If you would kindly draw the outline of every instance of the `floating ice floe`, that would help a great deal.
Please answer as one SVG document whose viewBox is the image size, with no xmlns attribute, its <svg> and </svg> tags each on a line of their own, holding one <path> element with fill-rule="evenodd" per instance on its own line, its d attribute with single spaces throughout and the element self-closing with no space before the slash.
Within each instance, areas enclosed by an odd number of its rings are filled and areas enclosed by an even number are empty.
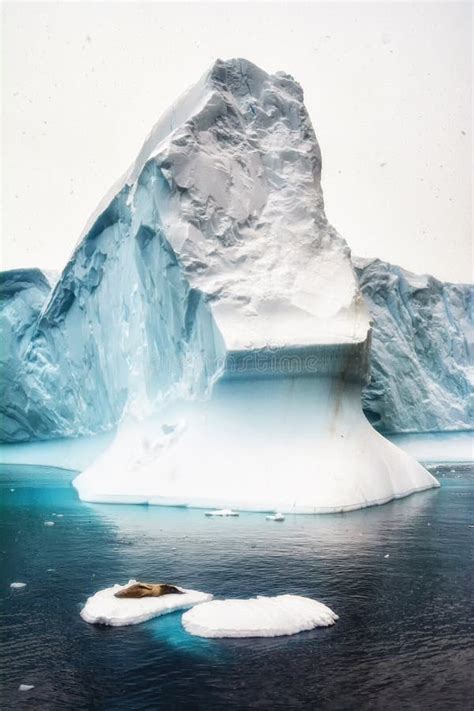
<svg viewBox="0 0 474 711">
<path fill-rule="evenodd" d="M 387 554 L 383 556 L 385 557 L 383 558 L 388 559 L 389 558 L 389 554 Z"/>
<path fill-rule="evenodd" d="M 285 520 L 285 516 L 281 513 L 274 513 L 276 514 L 266 516 L 266 520 L 273 521 L 277 521 L 281 522 Z"/>
<path fill-rule="evenodd" d="M 32 690 L 34 687 L 34 685 L 22 684 L 20 684 L 18 688 L 19 691 L 23 692 Z"/>
<path fill-rule="evenodd" d="M 26 587 L 26 583 L 22 582 L 14 582 L 10 584 L 10 588 L 15 589 L 21 589 L 25 587 Z"/>
<path fill-rule="evenodd" d="M 334 624 L 338 617 L 330 608 L 315 600 L 296 595 L 287 594 L 274 597 L 259 596 L 255 598 L 240 600 L 236 599 L 218 600 L 206 603 L 186 612 L 182 618 L 182 623 L 186 631 L 193 635 L 204 637 L 269 637 L 291 635 L 321 626 L 328 626 Z"/>
<path fill-rule="evenodd" d="M 132 598 L 115 598 L 115 593 L 138 582 L 131 579 L 126 585 L 116 585 L 98 592 L 89 598 L 80 614 L 85 621 L 91 624 L 100 624 L 112 626 L 121 626 L 137 624 L 161 615 L 173 612 L 180 609 L 187 609 L 199 604 L 212 600 L 213 595 L 197 591 L 180 588 L 184 594 L 169 594 L 158 597 Z"/>
<path fill-rule="evenodd" d="M 53 521 L 45 521 L 44 524 L 46 526 L 53 526 L 55 525 Z"/>
<path fill-rule="evenodd" d="M 211 517 L 215 516 L 220 517 L 234 517 L 239 516 L 239 513 L 230 509 L 219 509 L 217 510 L 211 511 L 207 511 L 204 515 Z"/>
</svg>

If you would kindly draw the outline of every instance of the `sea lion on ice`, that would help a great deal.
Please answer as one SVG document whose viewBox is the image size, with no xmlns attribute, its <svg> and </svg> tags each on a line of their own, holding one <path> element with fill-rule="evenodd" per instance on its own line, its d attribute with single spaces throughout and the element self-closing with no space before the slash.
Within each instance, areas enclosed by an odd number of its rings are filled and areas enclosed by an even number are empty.
<svg viewBox="0 0 474 711">
<path fill-rule="evenodd" d="M 154 597 L 159 597 L 168 594 L 183 594 L 183 591 L 172 585 L 164 583 L 165 584 L 151 584 L 139 582 L 117 592 L 114 596 L 117 598 L 131 598 Z"/>
</svg>

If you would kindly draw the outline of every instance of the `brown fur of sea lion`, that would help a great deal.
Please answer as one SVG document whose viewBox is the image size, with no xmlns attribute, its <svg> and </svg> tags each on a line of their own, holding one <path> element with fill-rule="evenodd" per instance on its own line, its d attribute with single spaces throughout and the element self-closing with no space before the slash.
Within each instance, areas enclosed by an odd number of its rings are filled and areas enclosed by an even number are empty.
<svg viewBox="0 0 474 711">
<path fill-rule="evenodd" d="M 124 589 L 117 592 L 114 596 L 118 598 L 131 598 L 154 597 L 159 597 L 168 594 L 182 594 L 183 592 L 173 585 L 167 584 L 151 584 L 138 582 Z"/>
</svg>

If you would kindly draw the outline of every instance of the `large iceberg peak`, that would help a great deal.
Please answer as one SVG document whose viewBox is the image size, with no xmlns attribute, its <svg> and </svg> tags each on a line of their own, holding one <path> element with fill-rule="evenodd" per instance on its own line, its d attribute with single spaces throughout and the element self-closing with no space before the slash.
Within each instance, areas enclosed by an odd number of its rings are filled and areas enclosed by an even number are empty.
<svg viewBox="0 0 474 711">
<path fill-rule="evenodd" d="M 147 229 L 148 240 L 160 229 L 177 258 L 188 283 L 206 297 L 228 352 L 260 348 L 362 342 L 367 336 L 368 318 L 353 274 L 347 245 L 326 220 L 320 183 L 321 155 L 299 84 L 286 74 L 270 75 L 246 60 L 234 59 L 226 61 L 218 60 L 194 87 L 184 94 L 154 126 L 139 155 L 121 183 L 129 188 L 128 202 L 132 207 L 132 234 Z"/>
</svg>

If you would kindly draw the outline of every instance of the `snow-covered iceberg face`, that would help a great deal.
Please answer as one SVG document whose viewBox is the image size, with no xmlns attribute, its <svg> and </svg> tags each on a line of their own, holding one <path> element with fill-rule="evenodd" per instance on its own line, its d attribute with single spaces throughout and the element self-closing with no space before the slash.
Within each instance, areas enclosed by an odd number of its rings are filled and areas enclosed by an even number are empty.
<svg viewBox="0 0 474 711">
<path fill-rule="evenodd" d="M 205 294 L 228 351 L 364 341 L 368 331 L 368 321 L 352 270 L 347 245 L 328 224 L 324 212 L 321 185 L 321 156 L 299 85 L 288 74 L 269 75 L 244 59 L 217 63 L 189 94 L 178 103 L 178 115 L 184 104 L 188 113 L 186 122 L 181 121 L 161 144 L 153 145 L 143 170 L 138 162 L 131 177 L 140 169 L 139 190 L 149 189 L 148 170 L 157 182 L 163 175 L 170 193 L 165 198 L 165 188 L 157 205 L 167 237 L 191 285 Z M 145 204 L 150 205 L 150 194 L 142 196 Z M 151 194 L 157 196 L 154 185 Z"/>
<path fill-rule="evenodd" d="M 29 394 L 24 413 L 36 435 L 42 438 L 93 433 L 110 428 L 127 413 L 141 417 L 161 409 L 168 401 L 206 396 L 212 383 L 233 355 L 241 361 L 242 353 L 293 348 L 315 350 L 321 345 L 363 346 L 367 339 L 368 319 L 354 276 L 346 243 L 326 221 L 320 184 L 321 161 L 319 148 L 304 104 L 301 87 L 287 74 L 269 75 L 245 60 L 220 61 L 160 119 L 148 137 L 135 163 L 95 212 L 40 317 L 27 351 L 22 379 Z"/>
<path fill-rule="evenodd" d="M 370 419 L 379 430 L 392 432 L 421 432 L 472 429 L 474 424 L 474 287 L 469 284 L 455 284 L 443 283 L 432 277 L 416 275 L 382 261 L 357 258 L 354 260 L 361 288 L 370 310 L 373 323 L 371 354 L 371 378 L 363 393 L 363 407 Z"/>
</svg>

